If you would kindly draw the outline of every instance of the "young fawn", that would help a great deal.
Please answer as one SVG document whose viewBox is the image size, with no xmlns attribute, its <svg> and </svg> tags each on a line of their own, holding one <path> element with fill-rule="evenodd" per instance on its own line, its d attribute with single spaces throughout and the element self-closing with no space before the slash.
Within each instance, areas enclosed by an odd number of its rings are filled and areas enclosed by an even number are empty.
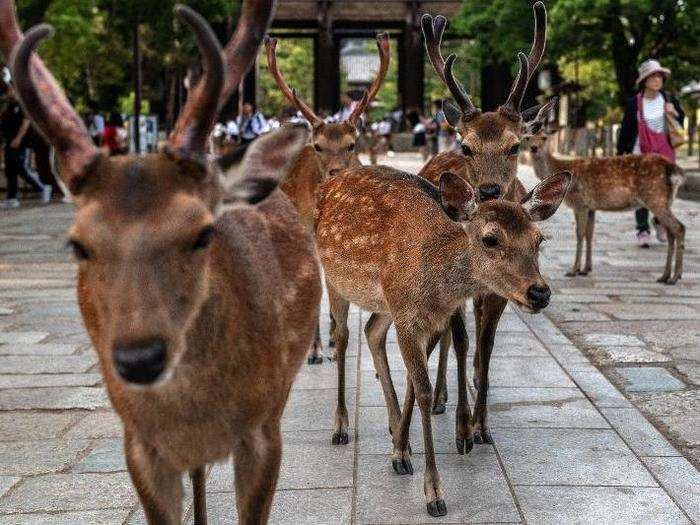
<svg viewBox="0 0 700 525">
<path fill-rule="evenodd" d="M 570 175 L 565 173 L 552 176 L 538 186 L 521 204 L 496 199 L 479 203 L 475 189 L 460 177 L 449 173 L 442 175 L 439 189 L 423 179 L 384 167 L 367 167 L 346 170 L 322 183 L 319 189 L 316 224 L 316 243 L 325 273 L 332 313 L 335 319 L 339 386 L 334 442 L 347 443 L 348 420 L 344 397 L 344 362 L 349 333 L 346 325 L 349 303 L 373 313 L 364 329 L 385 397 L 393 441 L 392 463 L 398 474 L 412 473 L 408 433 L 413 405 L 416 399 L 421 413 L 426 460 L 424 486 L 428 513 L 433 516 L 446 515 L 446 509 L 433 448 L 431 420 L 432 389 L 427 368 L 427 356 L 445 327 L 466 299 L 482 293 L 485 289 L 531 312 L 538 312 L 549 304 L 550 290 L 538 269 L 538 250 L 543 237 L 533 222 L 547 219 L 556 211 L 568 187 Z M 406 399 L 401 413 L 390 375 L 385 346 L 386 332 L 392 321 L 395 325 L 400 349 L 408 374 Z M 457 345 L 458 378 L 457 445 L 462 454 L 471 444 L 470 414 L 466 390 L 466 346 Z M 455 320 L 465 339 L 463 318 Z"/>
<path fill-rule="evenodd" d="M 23 38 L 16 21 L 13 1 L 1 0 L 0 5 L 0 44 L 5 57 L 13 47 L 11 66 L 14 80 L 28 116 L 58 151 L 62 178 L 74 195 L 77 208 L 69 242 L 79 262 L 78 299 L 85 326 L 97 352 L 109 397 L 123 424 L 127 467 L 150 524 L 180 524 L 182 516 L 181 473 L 190 472 L 193 481 L 195 524 L 206 523 L 205 465 L 234 456 L 236 499 L 239 523 L 258 524 L 267 520 L 278 475 L 281 456 L 280 421 L 290 388 L 312 338 L 320 302 L 321 288 L 313 238 L 286 197 L 274 190 L 308 139 L 305 128 L 286 128 L 260 139 L 250 147 L 241 165 L 231 170 L 206 159 L 206 144 L 228 86 L 236 86 L 251 62 L 271 17 L 272 2 L 245 2 L 237 34 L 223 53 L 214 33 L 199 15 L 182 5 L 175 9 L 180 18 L 195 31 L 206 72 L 186 104 L 164 153 L 106 158 L 95 148 L 80 118 L 34 51 L 51 30 L 46 24 L 32 29 Z"/>
<path fill-rule="evenodd" d="M 520 70 L 506 102 L 494 112 L 483 112 L 474 106 L 461 84 L 454 77 L 452 69 L 456 58 L 454 54 L 444 60 L 441 51 L 441 42 L 448 21 L 440 15 L 434 19 L 428 15 L 423 16 L 422 25 L 427 53 L 437 74 L 450 90 L 459 107 L 448 101 L 443 105 L 449 123 L 457 130 L 461 138 L 461 151 L 442 153 L 433 158 L 418 175 L 438 185 L 442 173 L 446 171 L 459 175 L 476 188 L 478 201 L 502 198 L 517 203 L 528 193 L 517 178 L 518 160 L 523 129 L 535 124 L 530 122 L 523 126 L 521 105 L 524 93 L 543 56 L 546 44 L 547 14 L 543 2 L 536 2 L 533 7 L 535 23 L 533 43 L 529 55 L 519 54 Z M 474 440 L 478 443 L 493 443 L 487 422 L 488 371 L 497 326 L 507 303 L 505 299 L 487 291 L 474 297 L 474 312 L 476 324 L 476 350 L 474 360 L 474 381 L 477 391 L 475 414 Z M 447 399 L 446 376 L 447 355 L 452 335 L 447 330 L 440 341 L 440 362 L 433 413 L 443 413 Z M 466 345 L 466 340 L 455 340 L 453 345 Z M 452 332 L 461 333 L 457 326 Z"/>
<path fill-rule="evenodd" d="M 374 100 L 382 85 L 390 66 L 390 41 L 387 33 L 382 33 L 377 36 L 377 45 L 380 57 L 380 67 L 376 78 L 345 122 L 326 123 L 304 102 L 298 98 L 295 90 L 289 87 L 278 67 L 276 53 L 277 40 L 269 38 L 265 39 L 265 44 L 269 70 L 281 92 L 302 114 L 308 121 L 312 128 L 311 142 L 302 151 L 289 174 L 282 182 L 281 189 L 290 198 L 306 225 L 313 231 L 317 187 L 331 173 L 347 168 L 361 165 L 357 155 L 358 125 L 362 116 L 370 103 Z M 321 364 L 323 360 L 320 334 L 318 330 L 308 358 L 308 364 Z"/>
<path fill-rule="evenodd" d="M 678 190 L 686 180 L 683 171 L 660 155 L 630 155 L 596 158 L 563 158 L 555 156 L 551 151 L 551 138 L 554 132 L 544 126 L 525 137 L 523 144 L 530 153 L 535 173 L 540 180 L 557 171 L 568 170 L 574 174 L 572 186 L 565 199 L 566 205 L 573 210 L 575 216 L 577 245 L 573 266 L 566 276 L 586 275 L 592 271 L 592 246 L 596 211 L 627 211 L 642 207 L 648 208 L 668 232 L 667 260 L 664 272 L 657 282 L 673 285 L 682 277 L 685 234 L 685 227 L 670 210 Z M 586 245 L 585 264 L 581 268 L 584 240 Z M 548 113 L 552 105 L 547 105 L 539 113 Z M 675 253 L 675 269 L 672 266 Z"/>
</svg>

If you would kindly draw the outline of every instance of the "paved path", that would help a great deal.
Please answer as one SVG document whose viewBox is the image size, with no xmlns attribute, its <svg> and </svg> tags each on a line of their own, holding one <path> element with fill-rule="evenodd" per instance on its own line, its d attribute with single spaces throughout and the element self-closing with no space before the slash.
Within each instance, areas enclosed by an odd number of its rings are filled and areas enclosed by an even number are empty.
<svg viewBox="0 0 700 525">
<path fill-rule="evenodd" d="M 412 430 L 415 476 L 398 478 L 391 469 L 386 410 L 361 328 L 368 315 L 352 310 L 348 389 L 352 442 L 346 447 L 330 446 L 335 389 L 334 364 L 302 368 L 284 417 L 285 453 L 271 522 L 291 524 L 470 522 L 509 523 L 700 523 L 700 474 L 681 452 L 695 458 L 698 426 L 697 378 L 699 298 L 697 204 L 679 203 L 682 218 L 689 227 L 687 270 L 683 284 L 673 289 L 657 285 L 652 278 L 661 271 L 662 249 L 639 252 L 629 241 L 632 218 L 606 214 L 599 223 L 595 276 L 588 279 L 560 280 L 572 252 L 571 212 L 561 212 L 547 229 L 552 238 L 543 257 L 543 272 L 552 277 L 557 295 L 547 316 L 525 316 L 509 308 L 500 327 L 492 368 L 491 419 L 496 446 L 479 445 L 467 456 L 458 456 L 453 443 L 454 405 L 434 420 L 438 464 L 444 483 L 449 516 L 435 521 L 426 515 L 422 492 L 423 458 L 419 422 L 415 416 Z M 143 523 L 122 459 L 120 425 L 109 408 L 94 357 L 81 324 L 73 291 L 75 267 L 61 244 L 73 211 L 65 204 L 0 213 L 0 524 Z M 211 470 L 208 485 L 211 523 L 234 523 L 234 508 L 230 467 L 218 465 Z M 404 372 L 394 337 L 389 340 L 394 380 L 403 390 Z M 675 447 L 648 422 L 630 400 L 648 411 L 681 448 Z M 587 357 L 587 352 L 614 379 L 624 380 L 628 396 L 623 395 Z M 413 156 L 393 159 L 407 169 L 416 169 Z M 451 404 L 456 400 L 454 368 L 450 367 Z M 533 176 L 524 168 L 522 175 L 530 186 Z"/>
</svg>

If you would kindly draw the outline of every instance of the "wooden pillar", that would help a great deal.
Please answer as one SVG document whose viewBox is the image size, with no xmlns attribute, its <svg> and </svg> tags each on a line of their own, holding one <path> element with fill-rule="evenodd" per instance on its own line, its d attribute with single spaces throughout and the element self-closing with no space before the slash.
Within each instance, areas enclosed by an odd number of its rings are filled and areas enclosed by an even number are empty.
<svg viewBox="0 0 700 525">
<path fill-rule="evenodd" d="M 488 64 L 483 66 L 481 72 L 481 109 L 484 111 L 493 111 L 506 102 L 509 93 L 512 86 L 513 79 L 510 72 L 510 64 L 504 62 L 500 62 L 496 64 Z"/>
<path fill-rule="evenodd" d="M 257 107 L 257 92 L 256 88 L 257 70 L 257 60 L 249 70 L 244 79 L 242 85 L 241 103 L 249 102 L 250 103 Z"/>
<path fill-rule="evenodd" d="M 326 2 L 319 2 L 318 33 L 314 41 L 314 108 L 317 113 L 324 109 L 333 113 L 339 109 L 340 105 L 340 55 L 339 51 L 340 43 L 333 35 L 332 21 L 330 17 L 329 6 Z"/>
<path fill-rule="evenodd" d="M 399 91 L 404 112 L 407 108 L 416 107 L 422 110 L 424 109 L 424 46 L 419 23 L 417 2 L 412 2 L 407 13 L 405 27 L 399 45 Z"/>
</svg>

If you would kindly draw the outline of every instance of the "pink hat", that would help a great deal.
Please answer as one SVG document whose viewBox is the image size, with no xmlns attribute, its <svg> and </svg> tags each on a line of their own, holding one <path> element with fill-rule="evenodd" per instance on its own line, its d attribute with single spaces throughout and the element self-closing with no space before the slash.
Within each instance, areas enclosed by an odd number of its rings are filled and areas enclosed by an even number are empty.
<svg viewBox="0 0 700 525">
<path fill-rule="evenodd" d="M 647 78 L 652 75 L 656 73 L 661 73 L 665 78 L 671 75 L 671 70 L 667 68 L 662 67 L 658 60 L 650 59 L 643 62 L 639 67 L 638 71 L 639 75 L 636 83 L 639 84 Z"/>
</svg>

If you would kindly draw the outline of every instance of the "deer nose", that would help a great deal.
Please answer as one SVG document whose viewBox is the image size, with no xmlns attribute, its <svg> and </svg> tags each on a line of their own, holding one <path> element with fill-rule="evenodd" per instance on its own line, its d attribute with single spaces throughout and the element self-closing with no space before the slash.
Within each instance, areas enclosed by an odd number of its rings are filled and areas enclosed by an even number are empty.
<svg viewBox="0 0 700 525">
<path fill-rule="evenodd" d="M 481 202 L 490 200 L 497 199 L 501 196 L 501 189 L 499 185 L 493 184 L 485 184 L 478 187 L 478 191 Z"/>
<path fill-rule="evenodd" d="M 531 152 L 536 154 L 538 151 L 538 147 L 536 146 L 531 146 L 530 149 Z"/>
<path fill-rule="evenodd" d="M 135 343 L 116 343 L 113 348 L 113 358 L 119 376 L 127 382 L 139 384 L 150 384 L 154 382 L 161 376 L 166 364 L 166 343 L 159 338 Z"/>
<path fill-rule="evenodd" d="M 527 292 L 527 296 L 531 303 L 531 306 L 536 310 L 541 310 L 547 307 L 550 301 L 551 295 L 551 289 L 547 286 L 532 285 Z"/>
</svg>

